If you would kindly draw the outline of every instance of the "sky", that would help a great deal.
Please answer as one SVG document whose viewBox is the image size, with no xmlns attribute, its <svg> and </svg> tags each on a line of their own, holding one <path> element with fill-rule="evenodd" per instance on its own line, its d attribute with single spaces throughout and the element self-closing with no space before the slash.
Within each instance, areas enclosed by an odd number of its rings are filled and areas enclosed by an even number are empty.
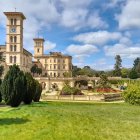
<svg viewBox="0 0 140 140">
<path fill-rule="evenodd" d="M 128 68 L 133 67 L 133 62 L 136 57 L 140 57 L 140 0 L 0 0 L 0 43 L 1 45 L 5 44 L 6 38 L 6 18 L 3 12 L 14 12 L 16 7 L 16 12 L 23 12 L 27 19 L 24 22 L 24 48 L 34 54 L 34 49 L 33 38 L 40 37 L 45 39 L 45 55 L 52 51 L 59 51 L 65 54 L 73 56 L 73 64 L 81 67 L 89 65 L 92 68 L 98 70 L 110 70 L 114 68 L 115 59 L 114 59 L 116 55 L 120 55 L 122 59 L 122 66 Z"/>
</svg>

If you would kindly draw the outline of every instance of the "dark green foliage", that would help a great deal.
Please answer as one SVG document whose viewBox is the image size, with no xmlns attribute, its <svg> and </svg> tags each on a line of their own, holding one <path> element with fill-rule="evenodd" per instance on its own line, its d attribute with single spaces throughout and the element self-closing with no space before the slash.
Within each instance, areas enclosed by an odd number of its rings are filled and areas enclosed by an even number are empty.
<svg viewBox="0 0 140 140">
<path fill-rule="evenodd" d="M 121 55 L 116 55 L 115 59 L 116 61 L 114 68 L 114 76 L 121 76 L 121 70 L 122 64 L 121 66 L 122 60 L 120 56 Z"/>
<path fill-rule="evenodd" d="M 42 75 L 42 69 L 41 68 L 37 68 L 36 71 L 36 73 L 40 75 L 41 73 Z"/>
<path fill-rule="evenodd" d="M 2 97 L 1 92 L 0 90 L 0 103 L 2 101 Z M 0 78 L 0 87 L 2 82 Z"/>
<path fill-rule="evenodd" d="M 37 71 L 38 66 L 35 64 L 31 67 L 31 71 L 30 69 L 31 73 L 33 73 L 33 75 L 38 72 Z"/>
<path fill-rule="evenodd" d="M 26 85 L 26 90 L 24 95 L 24 99 L 23 100 L 25 104 L 30 104 L 32 101 L 35 93 L 36 87 L 35 89 L 36 86 L 35 81 L 30 73 L 25 73 Z"/>
<path fill-rule="evenodd" d="M 36 88 L 35 93 L 33 99 L 34 102 L 39 102 L 41 96 L 42 90 L 42 86 L 36 79 L 35 82 L 35 90 Z"/>
<path fill-rule="evenodd" d="M 129 83 L 127 88 L 122 94 L 126 102 L 130 103 L 131 104 L 140 105 L 140 81 L 134 81 L 130 83 Z"/>
<path fill-rule="evenodd" d="M 2 75 L 4 70 L 4 66 L 1 65 L 0 68 L 0 78 Z"/>
<path fill-rule="evenodd" d="M 21 71 L 20 70 L 18 66 L 14 65 L 10 67 L 10 69 L 6 75 L 1 86 L 1 92 L 4 100 L 6 104 L 12 106 L 12 107 L 16 107 L 19 106 L 23 99 L 25 91 L 26 83 L 25 77 L 23 72 Z"/>
<path fill-rule="evenodd" d="M 76 87 L 72 87 L 68 85 L 66 85 L 62 88 L 61 95 L 82 95 L 81 91 L 77 88 Z"/>
<path fill-rule="evenodd" d="M 129 78 L 132 79 L 137 79 L 138 77 L 138 73 L 133 69 L 132 69 L 129 74 Z"/>
</svg>

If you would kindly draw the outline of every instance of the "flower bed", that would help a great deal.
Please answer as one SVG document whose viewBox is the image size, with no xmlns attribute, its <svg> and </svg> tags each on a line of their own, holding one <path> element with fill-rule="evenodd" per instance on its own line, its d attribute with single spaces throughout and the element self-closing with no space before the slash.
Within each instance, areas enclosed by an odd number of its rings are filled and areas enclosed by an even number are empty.
<svg viewBox="0 0 140 140">
<path fill-rule="evenodd" d="M 101 93 L 116 93 L 120 92 L 120 90 L 116 90 L 112 88 L 96 88 L 95 91 Z"/>
</svg>

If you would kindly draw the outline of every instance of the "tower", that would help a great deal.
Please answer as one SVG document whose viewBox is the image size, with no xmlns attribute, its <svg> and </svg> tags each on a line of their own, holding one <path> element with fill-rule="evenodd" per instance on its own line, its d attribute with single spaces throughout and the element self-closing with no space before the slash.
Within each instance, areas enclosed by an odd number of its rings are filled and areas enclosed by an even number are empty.
<svg viewBox="0 0 140 140">
<path fill-rule="evenodd" d="M 37 38 L 33 39 L 34 41 L 34 56 L 43 56 L 44 52 L 44 41 L 46 41 L 42 38 Z"/>
<path fill-rule="evenodd" d="M 7 65 L 11 65 L 16 64 L 20 66 L 24 65 L 23 64 L 22 60 L 23 48 L 23 22 L 25 18 L 26 20 L 26 17 L 22 14 L 24 13 L 18 12 L 4 12 L 4 14 L 5 14 L 7 18 L 6 35 L 6 61 Z"/>
</svg>

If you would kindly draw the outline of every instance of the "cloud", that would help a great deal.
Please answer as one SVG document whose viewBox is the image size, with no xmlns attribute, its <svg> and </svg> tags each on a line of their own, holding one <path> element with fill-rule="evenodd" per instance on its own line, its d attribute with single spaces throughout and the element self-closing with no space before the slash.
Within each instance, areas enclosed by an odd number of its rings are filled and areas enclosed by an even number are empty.
<svg viewBox="0 0 140 140">
<path fill-rule="evenodd" d="M 48 50 L 46 51 L 51 50 L 55 48 L 56 48 L 56 43 L 54 43 L 50 41 L 46 41 L 45 44 L 45 50 Z"/>
<path fill-rule="evenodd" d="M 110 41 L 115 41 L 119 40 L 122 36 L 122 34 L 118 32 L 114 32 L 102 31 L 96 31 L 98 32 L 94 32 L 82 33 L 80 34 L 75 36 L 73 39 L 73 40 L 86 44 L 102 45 L 103 45 L 109 42 Z"/>
<path fill-rule="evenodd" d="M 114 58 L 115 55 L 119 55 L 124 58 L 127 58 L 132 59 L 140 56 L 140 44 L 138 44 L 134 45 L 134 44 L 131 46 L 130 46 L 123 44 L 117 44 L 110 46 L 106 46 L 104 47 L 105 55 L 108 56 L 113 56 Z"/>
<path fill-rule="evenodd" d="M 122 11 L 120 15 L 117 15 L 117 19 L 119 23 L 119 29 L 123 30 L 128 29 L 139 28 L 140 30 L 140 1 L 138 0 L 128 0 L 125 6 L 122 7 Z"/>
<path fill-rule="evenodd" d="M 79 55 L 86 56 L 90 55 L 99 51 L 97 47 L 93 45 L 85 44 L 87 45 L 75 45 L 73 44 L 71 45 L 66 48 L 66 52 L 71 53 L 69 54 Z"/>
</svg>

